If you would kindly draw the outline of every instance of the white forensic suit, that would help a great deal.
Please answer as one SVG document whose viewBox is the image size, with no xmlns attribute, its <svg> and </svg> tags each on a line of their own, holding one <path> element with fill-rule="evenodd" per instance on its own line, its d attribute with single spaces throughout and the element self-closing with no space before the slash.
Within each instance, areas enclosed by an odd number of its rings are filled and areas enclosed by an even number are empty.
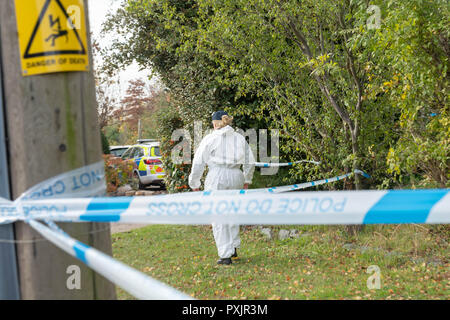
<svg viewBox="0 0 450 320">
<path fill-rule="evenodd" d="M 192 165 L 192 170 L 189 176 L 189 186 L 193 189 L 199 188 L 201 184 L 200 180 L 202 176 L 206 165 L 208 165 L 209 170 L 205 182 L 205 191 L 212 190 L 237 189 L 242 189 L 245 182 L 250 184 L 252 180 L 255 166 L 254 165 L 255 160 L 252 152 L 244 137 L 229 126 L 224 127 L 216 130 L 204 137 L 195 153 Z M 235 248 L 240 248 L 239 225 L 212 223 L 214 237 L 220 258 L 230 258 L 233 254 Z M 239 168 L 243 165 L 243 171 Z"/>
</svg>

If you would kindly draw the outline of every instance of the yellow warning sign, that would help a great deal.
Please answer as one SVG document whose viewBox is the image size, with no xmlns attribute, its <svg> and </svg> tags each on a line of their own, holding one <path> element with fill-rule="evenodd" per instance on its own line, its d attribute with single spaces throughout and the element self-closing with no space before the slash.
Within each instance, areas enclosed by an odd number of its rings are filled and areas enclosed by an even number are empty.
<svg viewBox="0 0 450 320">
<path fill-rule="evenodd" d="M 47 73 L 71 71 L 89 71 L 89 61 L 84 4 L 82 0 L 15 0 L 17 22 L 22 68 L 22 74 L 26 76 Z"/>
</svg>

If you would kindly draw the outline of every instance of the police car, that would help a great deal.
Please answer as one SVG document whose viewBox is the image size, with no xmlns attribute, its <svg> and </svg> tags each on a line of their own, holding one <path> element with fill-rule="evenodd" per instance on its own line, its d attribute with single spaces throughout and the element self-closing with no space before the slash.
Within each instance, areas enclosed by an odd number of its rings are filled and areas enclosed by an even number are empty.
<svg viewBox="0 0 450 320">
<path fill-rule="evenodd" d="M 165 172 L 162 165 L 160 150 L 160 143 L 155 140 L 148 139 L 146 140 L 138 140 L 138 144 L 130 146 L 130 148 L 120 157 L 124 160 L 133 163 L 133 177 L 138 184 L 140 190 L 149 185 L 158 185 L 162 187 L 164 186 L 164 180 Z"/>
</svg>

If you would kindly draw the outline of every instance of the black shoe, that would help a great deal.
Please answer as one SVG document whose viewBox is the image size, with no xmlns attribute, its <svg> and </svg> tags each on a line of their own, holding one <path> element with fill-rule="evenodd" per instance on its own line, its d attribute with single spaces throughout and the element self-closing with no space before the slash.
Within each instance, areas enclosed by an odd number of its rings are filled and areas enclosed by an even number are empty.
<svg viewBox="0 0 450 320">
<path fill-rule="evenodd" d="M 217 263 L 218 264 L 228 265 L 232 264 L 232 262 L 231 258 L 222 258 L 218 260 Z"/>
<path fill-rule="evenodd" d="M 238 259 L 237 251 L 236 247 L 234 250 L 234 254 L 230 257 L 233 259 Z"/>
</svg>

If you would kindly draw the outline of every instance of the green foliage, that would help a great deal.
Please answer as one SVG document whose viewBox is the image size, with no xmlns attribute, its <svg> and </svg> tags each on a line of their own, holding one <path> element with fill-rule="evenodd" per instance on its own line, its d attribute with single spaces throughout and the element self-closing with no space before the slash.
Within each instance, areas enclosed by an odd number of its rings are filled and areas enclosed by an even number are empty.
<svg viewBox="0 0 450 320">
<path fill-rule="evenodd" d="M 168 96 L 162 91 L 154 97 L 154 109 L 147 111 L 145 111 L 141 117 L 142 138 L 154 139 L 158 139 L 158 130 L 160 126 L 165 124 L 160 122 L 157 116 L 158 112 L 165 112 L 166 108 L 168 108 L 169 104 L 167 100 Z"/>
<path fill-rule="evenodd" d="M 172 139 L 172 133 L 174 130 L 182 128 L 183 124 L 181 117 L 176 108 L 172 107 L 168 107 L 167 109 L 161 110 L 157 113 L 156 117 L 157 121 L 161 124 L 158 128 L 157 134 L 160 142 L 160 149 L 165 171 L 165 185 L 168 192 L 172 193 L 188 191 L 188 177 L 190 172 L 190 166 L 186 164 L 175 164 L 172 159 L 172 149 L 175 143 Z"/>
<path fill-rule="evenodd" d="M 430 1 L 413 0 L 409 1 L 379 1 L 383 9 L 383 27 L 373 32 L 363 32 L 361 38 L 366 39 L 378 61 L 373 67 L 373 92 L 382 92 L 387 97 L 389 105 L 399 114 L 395 126 L 398 131 L 398 137 L 390 150 L 387 158 L 389 167 L 387 171 L 395 175 L 400 182 L 410 184 L 416 187 L 450 187 L 449 163 L 450 147 L 449 89 L 450 27 L 449 2 L 444 0 Z"/>
<path fill-rule="evenodd" d="M 382 100 L 370 101 L 365 100 L 367 72 L 365 68 L 368 62 L 367 47 L 362 43 L 353 46 L 351 40 L 356 33 L 357 21 L 351 17 L 366 7 L 357 2 L 337 1 L 302 1 L 226 1 L 202 0 L 198 3 L 204 14 L 201 18 L 203 28 L 197 29 L 202 45 L 199 50 L 210 53 L 222 67 L 219 71 L 222 82 L 238 87 L 237 98 L 251 94 L 258 96 L 258 104 L 237 105 L 242 114 L 268 119 L 269 125 L 282 129 L 282 155 L 293 160 L 305 158 L 322 161 L 322 166 L 312 169 L 307 166 L 297 166 L 291 173 L 298 178 L 316 179 L 357 168 L 369 171 L 374 178 L 372 184 L 379 184 L 385 175 L 385 159 L 390 140 L 385 133 L 389 131 L 394 120 L 389 108 Z M 359 182 L 355 181 L 358 188 Z"/>
<path fill-rule="evenodd" d="M 129 139 L 128 134 L 129 133 L 126 127 L 127 126 L 122 126 L 118 123 L 114 123 L 104 127 L 104 133 L 106 137 L 110 144 L 111 145 L 124 145 L 128 144 Z"/>
<path fill-rule="evenodd" d="M 101 133 L 101 137 L 102 149 L 103 154 L 110 154 L 110 146 L 107 138 L 102 130 L 99 132 Z"/>
<path fill-rule="evenodd" d="M 154 71 L 169 90 L 170 110 L 151 114 L 152 119 L 157 119 L 156 128 L 152 133 L 156 134 L 162 145 L 163 159 L 165 166 L 168 171 L 166 184 L 170 192 L 186 190 L 188 173 L 189 175 L 190 165 L 173 165 L 170 158 L 171 150 L 175 143 L 170 144 L 170 140 L 173 130 L 184 128 L 193 136 L 194 121 L 201 121 L 204 128 L 210 126 L 210 117 L 212 112 L 221 109 L 227 109 L 232 115 L 237 115 L 234 109 L 234 90 L 228 86 L 223 86 L 216 80 L 215 63 L 208 56 L 195 50 L 195 45 L 188 49 L 187 36 L 195 30 L 198 11 L 198 6 L 195 1 L 186 1 L 124 1 L 123 7 L 113 16 L 105 26 L 105 31 L 112 31 L 119 36 L 123 34 L 130 33 L 135 40 L 125 44 L 122 39 L 118 38 L 109 49 L 104 52 L 105 63 L 104 70 L 111 73 L 135 60 L 144 68 L 150 68 Z M 236 125 L 243 129 L 254 126 L 255 121 L 244 117 L 237 117 Z M 244 99 L 251 103 L 256 99 Z"/>
<path fill-rule="evenodd" d="M 105 26 L 105 32 L 114 32 L 119 36 L 104 53 L 105 70 L 111 73 L 135 60 L 144 68 L 153 69 L 169 91 L 171 111 L 158 117 L 158 136 L 162 141 L 166 164 L 170 167 L 167 182 L 173 192 L 185 189 L 188 167 L 172 167 L 169 159 L 171 130 L 185 128 L 192 132 L 194 121 L 202 121 L 208 127 L 211 111 L 226 109 L 237 119 L 236 125 L 244 129 L 251 128 L 281 129 L 280 158 L 286 161 L 304 159 L 321 161 L 321 166 L 299 165 L 290 169 L 290 177 L 296 181 L 312 180 L 332 176 L 357 168 L 371 173 L 370 184 L 359 178 L 338 186 L 346 189 L 392 187 L 396 184 L 418 186 L 448 186 L 449 126 L 448 110 L 449 4 L 446 0 L 430 1 L 417 0 L 387 1 L 373 1 L 381 10 L 381 23 L 379 29 L 370 29 L 367 24 L 373 17 L 366 0 L 317 1 L 237 0 L 127 0 Z"/>
<path fill-rule="evenodd" d="M 109 193 L 114 192 L 121 186 L 132 183 L 133 171 L 133 166 L 119 158 L 108 154 L 103 156 L 105 164 L 105 175 L 107 186 L 107 192 Z"/>
</svg>

